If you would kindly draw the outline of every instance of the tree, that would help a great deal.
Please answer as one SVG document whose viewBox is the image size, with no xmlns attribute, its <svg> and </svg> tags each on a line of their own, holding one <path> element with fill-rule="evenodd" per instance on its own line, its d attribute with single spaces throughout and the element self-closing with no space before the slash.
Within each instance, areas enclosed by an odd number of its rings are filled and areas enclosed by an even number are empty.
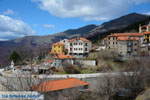
<svg viewBox="0 0 150 100">
<path fill-rule="evenodd" d="M 15 51 L 10 55 L 10 56 L 8 60 L 10 61 L 14 61 L 15 65 L 18 64 L 21 59 L 20 55 Z"/>
</svg>

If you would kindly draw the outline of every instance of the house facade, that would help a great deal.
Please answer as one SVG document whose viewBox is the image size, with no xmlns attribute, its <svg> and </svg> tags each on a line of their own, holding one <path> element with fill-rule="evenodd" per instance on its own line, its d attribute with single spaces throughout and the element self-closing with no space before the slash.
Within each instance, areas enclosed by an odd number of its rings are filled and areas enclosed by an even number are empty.
<svg viewBox="0 0 150 100">
<path fill-rule="evenodd" d="M 63 54 L 64 53 L 65 45 L 62 43 L 56 42 L 58 43 L 54 43 L 52 44 L 52 48 L 51 52 L 58 53 L 62 53 Z"/>
<path fill-rule="evenodd" d="M 118 44 L 117 42 L 118 46 L 117 51 L 120 56 L 139 56 L 140 54 L 140 43 L 139 38 L 133 37 L 118 37 Z"/>
<path fill-rule="evenodd" d="M 89 51 L 90 52 L 92 44 L 90 43 L 92 42 L 86 39 L 81 37 L 77 37 L 77 38 L 72 39 L 68 41 L 69 43 L 69 45 L 68 54 L 73 56 L 76 57 L 82 57 L 88 55 Z"/>
<path fill-rule="evenodd" d="M 140 24 L 139 29 L 140 34 L 141 33 L 145 32 L 149 32 L 150 30 L 150 23 L 147 25 L 145 25 L 141 26 Z"/>
<path fill-rule="evenodd" d="M 57 54 L 53 59 L 54 60 L 45 60 L 44 65 L 49 66 L 62 67 L 64 63 L 65 64 L 68 63 L 69 64 L 73 64 L 74 62 L 74 58 L 72 56 L 68 55 L 61 54 Z"/>
</svg>

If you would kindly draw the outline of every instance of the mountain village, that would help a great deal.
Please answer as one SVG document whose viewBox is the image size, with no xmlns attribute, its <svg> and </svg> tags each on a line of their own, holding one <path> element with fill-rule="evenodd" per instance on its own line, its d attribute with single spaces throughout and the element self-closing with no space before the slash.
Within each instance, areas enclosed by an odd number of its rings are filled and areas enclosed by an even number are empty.
<svg viewBox="0 0 150 100">
<path fill-rule="evenodd" d="M 10 66 L 0 71 L 1 75 L 6 77 L 10 76 L 19 77 L 17 76 L 27 77 L 31 76 L 33 78 L 38 78 L 43 79 L 43 77 L 51 77 L 51 75 L 56 75 L 52 78 L 56 78 L 58 80 L 54 80 L 42 81 L 37 87 L 36 85 L 32 86 L 31 90 L 37 91 L 41 93 L 45 93 L 49 95 L 57 97 L 60 92 L 76 87 L 81 87 L 81 88 L 80 92 L 87 93 L 93 92 L 92 91 L 92 89 L 87 87 L 91 87 L 90 85 L 94 83 L 85 82 L 82 78 L 89 77 L 96 77 L 101 74 L 98 72 L 92 74 L 90 73 L 82 73 L 78 75 L 78 72 L 73 73 L 67 72 L 69 73 L 58 73 L 57 74 L 58 70 L 62 70 L 64 68 L 70 68 L 66 66 L 74 66 L 78 65 L 86 67 L 82 69 L 95 68 L 97 68 L 98 63 L 96 59 L 93 59 L 89 58 L 90 53 L 94 51 L 96 54 L 100 53 L 104 51 L 111 51 L 115 52 L 116 55 L 117 53 L 117 60 L 119 61 L 123 61 L 127 60 L 131 58 L 139 59 L 140 57 L 147 56 L 150 54 L 150 24 L 142 26 L 139 26 L 139 32 L 137 33 L 113 33 L 109 35 L 102 40 L 102 45 L 97 48 L 94 48 L 91 41 L 83 37 L 78 37 L 71 39 L 64 39 L 51 45 L 51 49 L 47 55 L 44 59 L 40 64 L 32 64 L 15 66 L 14 62 L 12 61 Z M 68 100 L 64 96 L 62 100 Z M 72 70 L 75 67 L 71 67 Z M 43 88 L 43 85 L 45 85 L 45 88 Z"/>
</svg>

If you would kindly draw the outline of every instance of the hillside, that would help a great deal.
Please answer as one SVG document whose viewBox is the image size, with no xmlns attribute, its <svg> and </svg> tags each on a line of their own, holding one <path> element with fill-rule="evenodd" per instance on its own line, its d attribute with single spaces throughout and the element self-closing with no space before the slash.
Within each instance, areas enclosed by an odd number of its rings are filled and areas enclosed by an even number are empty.
<svg viewBox="0 0 150 100">
<path fill-rule="evenodd" d="M 40 36 L 27 36 L 12 40 L 6 41 L 0 41 L 0 67 L 3 67 L 9 64 L 7 59 L 13 50 L 19 50 L 19 48 L 24 46 L 26 45 L 30 45 L 31 49 L 36 52 L 38 51 L 39 45 L 42 49 L 42 46 L 51 48 L 50 47 L 51 43 L 56 42 L 62 39 L 67 38 L 73 38 L 77 36 L 87 37 L 89 39 L 94 42 L 98 42 L 96 41 L 99 40 L 114 32 L 123 32 L 132 31 L 134 28 L 134 31 L 138 31 L 138 28 L 139 24 L 147 24 L 150 20 L 150 16 L 148 16 L 140 14 L 135 13 L 131 13 L 131 14 L 126 15 L 116 19 L 112 20 L 108 22 L 103 23 L 103 24 L 98 26 L 94 25 L 93 24 L 89 25 L 76 29 L 69 29 L 63 32 L 60 32 L 52 35 Z"/>
<path fill-rule="evenodd" d="M 102 39 L 108 35 L 112 33 L 119 32 L 129 32 L 131 31 L 138 32 L 139 26 L 139 24 L 143 25 L 148 24 L 150 20 L 150 16 L 148 16 L 136 13 L 133 13 L 126 15 L 116 19 L 112 20 L 108 22 L 106 22 L 94 29 L 89 33 L 90 34 L 86 36 L 91 40 L 95 41 L 96 42 L 98 40 Z"/>
</svg>

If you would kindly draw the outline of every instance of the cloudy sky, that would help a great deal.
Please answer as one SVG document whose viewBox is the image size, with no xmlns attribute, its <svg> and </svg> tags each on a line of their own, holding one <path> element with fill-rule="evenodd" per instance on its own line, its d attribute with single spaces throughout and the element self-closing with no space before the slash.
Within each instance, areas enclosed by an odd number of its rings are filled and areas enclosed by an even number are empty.
<svg viewBox="0 0 150 100">
<path fill-rule="evenodd" d="M 150 16 L 150 0 L 0 0 L 0 40 L 7 40 L 16 38 L 28 35 L 44 35 L 51 34 L 63 31 L 67 29 L 81 27 L 88 24 L 94 24 L 98 25 L 102 24 L 102 23 L 121 16 L 127 14 L 134 12 L 145 14 L 149 14 Z"/>
</svg>

